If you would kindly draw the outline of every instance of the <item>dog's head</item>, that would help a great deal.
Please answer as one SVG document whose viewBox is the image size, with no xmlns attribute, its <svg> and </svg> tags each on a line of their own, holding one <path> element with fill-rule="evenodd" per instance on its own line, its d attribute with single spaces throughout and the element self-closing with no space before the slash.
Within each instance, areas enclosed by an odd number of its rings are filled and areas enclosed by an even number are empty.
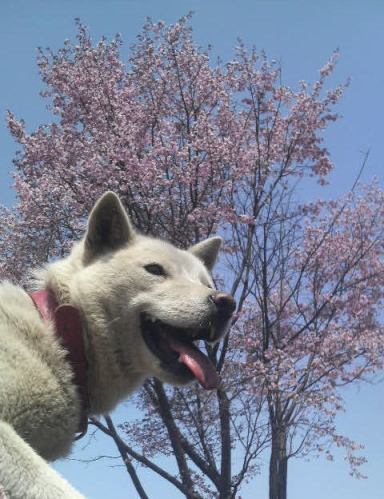
<svg viewBox="0 0 384 499">
<path fill-rule="evenodd" d="M 122 352 L 122 357 L 131 370 L 144 377 L 153 375 L 164 381 L 174 384 L 184 384 L 196 378 L 205 388 L 214 388 L 217 382 L 215 371 L 211 363 L 195 344 L 201 340 L 215 343 L 228 331 L 235 306 L 235 300 L 228 294 L 215 290 L 210 272 L 215 262 L 222 238 L 214 237 L 201 242 L 186 250 L 181 250 L 164 241 L 139 234 L 134 230 L 120 201 L 115 194 L 108 192 L 98 201 L 90 215 L 87 233 L 82 246 L 83 262 L 82 285 L 102 307 L 118 349 Z"/>
</svg>

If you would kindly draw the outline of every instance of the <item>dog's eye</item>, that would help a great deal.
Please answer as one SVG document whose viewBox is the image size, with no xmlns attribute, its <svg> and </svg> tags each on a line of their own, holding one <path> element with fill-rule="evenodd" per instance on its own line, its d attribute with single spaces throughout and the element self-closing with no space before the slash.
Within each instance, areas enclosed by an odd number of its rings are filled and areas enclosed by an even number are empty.
<svg viewBox="0 0 384 499">
<path fill-rule="evenodd" d="M 144 266 L 144 269 L 148 272 L 154 275 L 162 276 L 166 276 L 166 273 L 164 269 L 161 265 L 157 264 L 149 264 Z"/>
</svg>

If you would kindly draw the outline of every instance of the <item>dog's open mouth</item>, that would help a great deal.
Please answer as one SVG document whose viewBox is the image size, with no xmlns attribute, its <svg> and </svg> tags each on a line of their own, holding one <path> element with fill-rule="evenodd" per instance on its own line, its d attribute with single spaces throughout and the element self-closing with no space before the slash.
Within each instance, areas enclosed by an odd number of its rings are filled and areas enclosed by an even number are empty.
<svg viewBox="0 0 384 499">
<path fill-rule="evenodd" d="M 206 390 L 218 388 L 218 375 L 213 365 L 206 355 L 195 346 L 193 342 L 200 339 L 205 340 L 209 340 L 210 334 L 210 328 L 202 328 L 195 330 L 174 327 L 167 324 L 146 314 L 141 314 L 141 327 L 144 340 L 148 348 L 154 355 L 160 359 L 163 368 L 172 373 L 182 380 L 189 381 L 195 378 Z"/>
</svg>

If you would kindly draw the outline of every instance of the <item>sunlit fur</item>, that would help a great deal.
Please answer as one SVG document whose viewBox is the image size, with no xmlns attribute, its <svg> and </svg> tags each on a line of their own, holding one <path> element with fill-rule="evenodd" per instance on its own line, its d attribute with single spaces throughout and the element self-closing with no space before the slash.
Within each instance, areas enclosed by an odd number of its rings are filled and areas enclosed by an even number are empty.
<svg viewBox="0 0 384 499">
<path fill-rule="evenodd" d="M 83 241 L 77 244 L 67 258 L 48 265 L 34 274 L 33 287 L 52 289 L 60 303 L 68 303 L 77 307 L 81 315 L 88 365 L 88 385 L 91 414 L 107 413 L 142 383 L 146 377 L 154 375 L 165 381 L 177 384 L 182 381 L 160 367 L 160 361 L 145 347 L 140 328 L 140 313 L 145 312 L 171 325 L 186 327 L 200 327 L 213 311 L 208 297 L 212 292 L 212 281 L 207 267 L 213 266 L 220 244 L 220 238 L 211 238 L 185 252 L 166 242 L 137 234 L 133 229 L 117 197 L 112 193 L 107 193 L 98 203 L 91 214 L 87 233 Z M 72 487 L 44 462 L 68 454 L 80 417 L 80 406 L 63 351 L 54 335 L 53 327 L 41 319 L 30 298 L 22 288 L 4 282 L 0 287 L 0 481 L 9 498 L 50 499 L 82 497 Z M 161 265 L 167 276 L 154 275 L 144 269 L 145 265 L 155 263 Z M 105 236 L 106 219 L 111 230 Z"/>
</svg>

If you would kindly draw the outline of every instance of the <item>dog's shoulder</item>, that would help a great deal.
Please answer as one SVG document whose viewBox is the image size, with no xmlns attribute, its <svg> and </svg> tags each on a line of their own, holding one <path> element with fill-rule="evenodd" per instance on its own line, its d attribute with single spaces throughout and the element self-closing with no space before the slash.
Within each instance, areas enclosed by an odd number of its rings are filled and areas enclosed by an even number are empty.
<svg viewBox="0 0 384 499">
<path fill-rule="evenodd" d="M 73 435 L 77 428 L 79 416 L 79 404 L 72 378 L 72 372 L 65 359 L 65 353 L 55 337 L 52 326 L 42 320 L 31 299 L 23 289 L 10 283 L 0 283 L 0 378 L 2 382 L 0 389 L 0 418 L 11 423 L 18 433 L 28 441 L 42 455 L 50 459 L 66 453 L 71 444 Z M 54 448 L 51 442 L 55 442 Z"/>
</svg>

